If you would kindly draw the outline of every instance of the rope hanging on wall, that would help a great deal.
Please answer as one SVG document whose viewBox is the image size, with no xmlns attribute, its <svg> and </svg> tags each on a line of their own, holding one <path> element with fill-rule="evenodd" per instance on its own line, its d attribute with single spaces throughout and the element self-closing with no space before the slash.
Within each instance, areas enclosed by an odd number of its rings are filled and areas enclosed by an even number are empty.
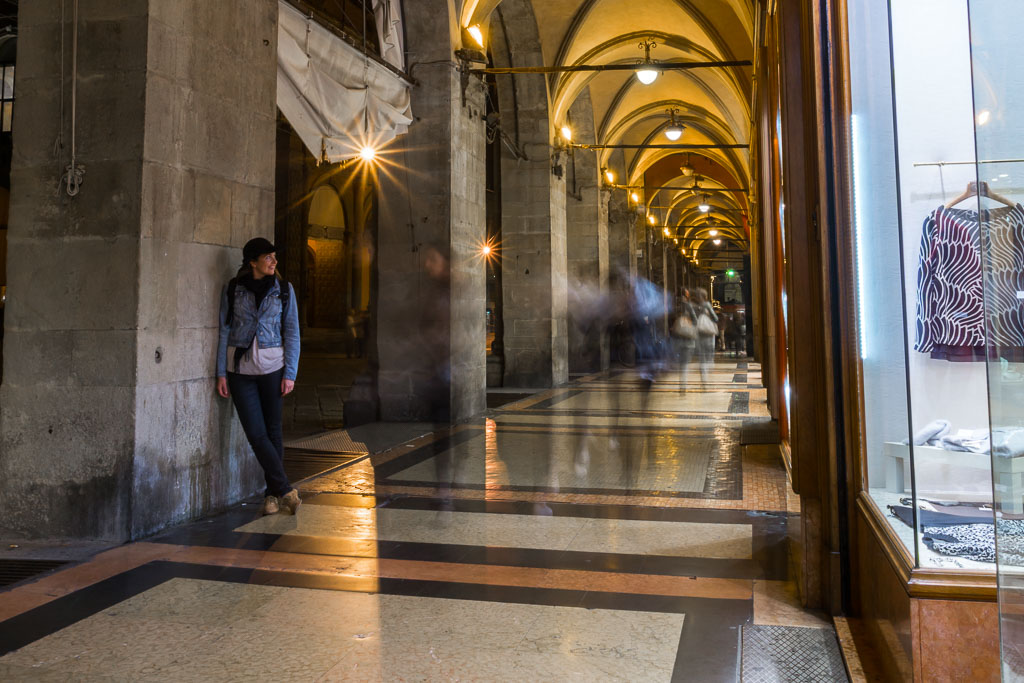
<svg viewBox="0 0 1024 683">
<path fill-rule="evenodd" d="M 71 87 L 71 157 L 70 162 L 65 168 L 60 184 L 70 197 L 75 197 L 79 192 L 84 179 L 85 166 L 77 163 L 76 134 L 77 102 L 77 65 L 78 43 L 78 12 L 79 0 L 73 0 L 72 67 Z M 62 29 L 61 48 L 62 52 L 61 69 L 62 81 L 64 76 L 64 62 L 63 58 L 64 46 L 64 25 L 65 21 L 64 10 L 65 4 L 62 0 Z M 63 83 L 61 89 L 61 119 L 60 124 L 63 128 Z M 62 148 L 62 131 L 58 136 L 58 146 Z"/>
</svg>

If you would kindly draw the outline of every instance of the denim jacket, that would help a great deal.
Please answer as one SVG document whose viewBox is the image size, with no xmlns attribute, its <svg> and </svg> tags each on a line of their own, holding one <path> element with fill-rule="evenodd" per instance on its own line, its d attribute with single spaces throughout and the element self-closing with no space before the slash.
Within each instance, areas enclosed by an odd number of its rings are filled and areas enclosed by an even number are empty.
<svg viewBox="0 0 1024 683">
<path fill-rule="evenodd" d="M 235 287 L 233 321 L 227 321 L 228 306 L 227 285 L 222 289 L 219 319 L 219 335 L 217 357 L 217 377 L 226 377 L 228 347 L 247 347 L 255 331 L 260 348 L 274 348 L 283 346 L 285 359 L 284 378 L 295 381 L 300 353 L 300 341 L 298 315 L 294 290 L 290 283 L 286 310 L 282 320 L 281 310 L 280 283 L 277 278 L 256 312 L 254 294 L 240 284 Z"/>
</svg>

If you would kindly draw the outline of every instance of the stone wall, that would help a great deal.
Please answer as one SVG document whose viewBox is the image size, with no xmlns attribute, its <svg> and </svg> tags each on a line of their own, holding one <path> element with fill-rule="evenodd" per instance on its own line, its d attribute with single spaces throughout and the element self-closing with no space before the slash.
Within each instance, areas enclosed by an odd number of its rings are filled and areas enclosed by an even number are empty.
<svg viewBox="0 0 1024 683">
<path fill-rule="evenodd" d="M 220 288 L 240 261 L 238 247 L 253 235 L 272 235 L 277 6 L 275 0 L 82 3 L 79 30 L 77 129 L 78 162 L 86 167 L 85 182 L 76 198 L 53 190 L 68 157 L 70 78 L 61 74 L 61 2 L 41 0 L 20 7 L 16 130 L 12 178 L 8 297 L 5 328 L 0 494 L 6 502 L 0 530 L 4 535 L 123 539 L 141 536 L 175 521 L 195 517 L 255 491 L 260 477 L 226 401 L 214 398 L 213 383 L 217 308 Z M 55 163 L 52 150 L 59 130 L 66 144 L 60 161 Z M 61 85 L 66 99 L 61 121 Z M 68 9 L 66 41 L 72 30 Z"/>
</svg>

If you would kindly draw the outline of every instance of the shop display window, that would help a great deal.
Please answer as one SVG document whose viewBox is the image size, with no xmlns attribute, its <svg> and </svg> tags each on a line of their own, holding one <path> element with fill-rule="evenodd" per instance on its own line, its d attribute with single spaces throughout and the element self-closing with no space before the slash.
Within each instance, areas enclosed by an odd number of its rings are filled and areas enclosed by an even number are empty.
<svg viewBox="0 0 1024 683">
<path fill-rule="evenodd" d="M 976 181 L 986 198 L 981 200 L 981 248 L 984 277 L 985 316 L 989 343 L 987 362 L 993 481 L 994 533 L 998 577 L 1003 681 L 1024 681 L 1024 465 L 1024 251 L 1024 210 L 1018 202 L 1024 202 L 1024 53 L 1024 44 L 1014 27 L 1024 20 L 1024 4 L 1011 0 L 973 0 L 968 4 L 974 105 L 973 114 L 977 156 Z"/>
<path fill-rule="evenodd" d="M 993 472 L 998 483 L 1024 465 L 1024 457 L 998 459 L 994 470 L 992 454 L 1021 441 L 1020 456 L 1024 456 L 1024 434 L 991 428 L 988 390 L 993 362 L 1012 377 L 1022 359 L 1004 352 L 1008 345 L 1024 346 L 1024 246 L 1017 259 L 1017 228 L 1024 230 L 1024 213 L 1006 176 L 995 173 L 979 186 L 972 84 L 972 47 L 967 3 L 962 0 L 853 0 L 849 3 L 851 131 L 857 319 L 863 383 L 863 443 L 866 456 L 865 485 L 870 498 L 919 567 L 962 572 L 996 572 Z"/>
</svg>

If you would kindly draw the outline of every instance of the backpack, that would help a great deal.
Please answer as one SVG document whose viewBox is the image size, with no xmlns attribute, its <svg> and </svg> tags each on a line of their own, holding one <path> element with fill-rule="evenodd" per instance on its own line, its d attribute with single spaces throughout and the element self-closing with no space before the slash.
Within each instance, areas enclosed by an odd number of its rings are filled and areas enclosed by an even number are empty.
<svg viewBox="0 0 1024 683">
<path fill-rule="evenodd" d="M 287 308 L 290 296 L 290 288 L 285 280 L 279 280 L 279 298 L 281 302 L 281 321 L 282 335 Z M 233 320 L 235 292 L 237 287 L 237 276 L 229 281 L 227 291 L 228 306 L 226 319 L 229 326 L 230 327 Z"/>
</svg>

